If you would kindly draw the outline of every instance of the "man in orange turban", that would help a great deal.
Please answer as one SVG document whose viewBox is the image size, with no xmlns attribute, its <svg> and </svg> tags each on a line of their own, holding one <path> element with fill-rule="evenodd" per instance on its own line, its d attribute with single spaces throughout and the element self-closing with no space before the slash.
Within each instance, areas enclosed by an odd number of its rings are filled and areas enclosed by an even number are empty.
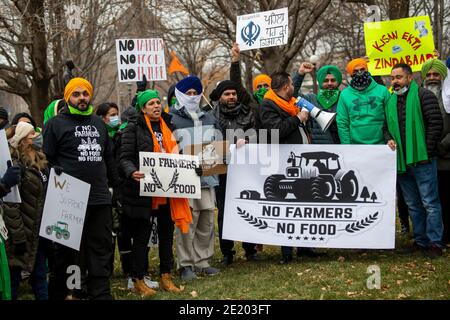
<svg viewBox="0 0 450 320">
<path fill-rule="evenodd" d="M 355 71 L 358 71 L 362 69 L 363 68 L 366 70 L 368 70 L 368 65 L 366 60 L 362 58 L 358 58 L 351 60 L 348 64 L 346 68 L 346 72 L 350 75 L 352 76 Z"/>
<path fill-rule="evenodd" d="M 93 109 L 90 103 L 93 96 L 93 88 L 90 82 L 83 78 L 72 78 L 68 83 L 65 88 L 64 93 L 64 99 L 67 103 L 71 113 L 78 113 L 74 110 L 78 110 L 78 112 L 87 112 L 91 114 Z"/>
</svg>

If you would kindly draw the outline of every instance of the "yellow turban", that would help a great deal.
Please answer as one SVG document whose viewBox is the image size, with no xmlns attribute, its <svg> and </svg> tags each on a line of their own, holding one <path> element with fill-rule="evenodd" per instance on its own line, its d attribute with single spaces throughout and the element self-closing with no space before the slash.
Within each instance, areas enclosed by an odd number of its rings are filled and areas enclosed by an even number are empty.
<svg viewBox="0 0 450 320">
<path fill-rule="evenodd" d="M 358 59 L 354 59 L 349 62 L 346 68 L 346 72 L 351 75 L 353 74 L 354 69 L 358 66 L 363 66 L 367 69 L 368 69 L 368 65 L 366 60 L 362 58 L 356 58 Z"/>
<path fill-rule="evenodd" d="M 69 99 L 73 92 L 78 88 L 82 88 L 86 90 L 89 94 L 92 99 L 93 93 L 93 88 L 90 82 L 87 80 L 83 78 L 72 78 L 67 84 L 64 91 L 64 98 L 66 102 L 69 102 Z"/>
<path fill-rule="evenodd" d="M 270 88 L 271 86 L 271 82 L 272 80 L 268 75 L 264 74 L 260 74 L 254 78 L 253 83 L 253 90 L 254 92 L 257 91 L 257 86 L 261 84 L 261 83 L 265 83 L 269 85 Z"/>
</svg>

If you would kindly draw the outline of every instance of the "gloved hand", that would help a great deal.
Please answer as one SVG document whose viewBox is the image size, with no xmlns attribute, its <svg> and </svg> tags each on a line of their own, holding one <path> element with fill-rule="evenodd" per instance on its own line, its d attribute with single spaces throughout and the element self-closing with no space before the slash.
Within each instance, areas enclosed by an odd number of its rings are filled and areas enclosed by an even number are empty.
<svg viewBox="0 0 450 320">
<path fill-rule="evenodd" d="M 142 81 L 138 81 L 137 84 L 137 92 L 141 92 L 146 90 L 147 82 L 147 80 L 145 75 L 144 73 Z"/>
<path fill-rule="evenodd" d="M 63 172 L 63 168 L 60 166 L 53 166 L 54 169 L 57 176 L 58 174 L 58 176 L 61 175 Z"/>
<path fill-rule="evenodd" d="M 26 250 L 26 243 L 24 242 L 20 242 L 22 243 L 15 244 L 14 247 L 14 254 L 17 256 L 21 256 L 25 254 Z"/>
<path fill-rule="evenodd" d="M 8 160 L 7 163 L 7 169 L 1 181 L 6 187 L 10 189 L 19 183 L 21 178 L 21 171 L 20 167 L 16 166 L 12 166 L 12 164 L 10 160 Z"/>
<path fill-rule="evenodd" d="M 201 165 L 199 165 L 199 166 L 195 168 L 195 171 L 197 175 L 201 177 L 203 174 L 203 170 Z"/>
</svg>

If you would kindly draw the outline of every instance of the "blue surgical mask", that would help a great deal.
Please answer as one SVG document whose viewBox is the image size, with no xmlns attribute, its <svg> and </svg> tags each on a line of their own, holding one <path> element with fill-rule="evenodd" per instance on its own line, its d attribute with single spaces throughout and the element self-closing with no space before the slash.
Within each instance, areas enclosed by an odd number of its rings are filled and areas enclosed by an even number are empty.
<svg viewBox="0 0 450 320">
<path fill-rule="evenodd" d="M 115 128 L 119 126 L 120 125 L 120 121 L 119 116 L 111 116 L 108 124 L 109 124 L 110 127 Z"/>
<path fill-rule="evenodd" d="M 41 150 L 43 145 L 43 138 L 42 134 L 40 134 L 38 135 L 32 139 L 32 147 L 36 150 Z"/>
</svg>

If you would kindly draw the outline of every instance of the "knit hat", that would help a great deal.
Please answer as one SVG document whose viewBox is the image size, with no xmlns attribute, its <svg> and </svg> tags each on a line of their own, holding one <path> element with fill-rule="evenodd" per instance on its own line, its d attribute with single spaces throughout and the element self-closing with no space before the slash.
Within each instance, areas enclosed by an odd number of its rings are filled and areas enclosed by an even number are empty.
<svg viewBox="0 0 450 320">
<path fill-rule="evenodd" d="M 237 85 L 234 81 L 228 80 L 224 80 L 219 83 L 215 89 L 211 92 L 210 96 L 209 96 L 212 101 L 216 101 L 220 100 L 221 95 L 227 90 L 238 90 L 238 83 Z"/>
<path fill-rule="evenodd" d="M 323 83 L 325 79 L 328 74 L 332 74 L 335 78 L 338 84 L 338 86 L 341 85 L 342 81 L 342 74 L 339 69 L 335 66 L 329 65 L 328 65 L 321 67 L 317 72 L 317 80 L 320 88 L 323 88 Z"/>
<path fill-rule="evenodd" d="M 20 112 L 22 113 L 17 113 L 13 118 L 11 122 L 11 125 L 16 125 L 18 124 L 20 119 L 22 118 L 26 118 L 30 121 L 31 125 L 35 128 L 37 127 L 35 121 L 31 115 L 25 112 Z"/>
<path fill-rule="evenodd" d="M 9 140 L 10 145 L 15 148 L 17 148 L 20 142 L 25 138 L 31 133 L 34 133 L 34 137 L 40 133 L 35 132 L 34 127 L 30 124 L 26 122 L 19 122 L 16 127 L 14 136 L 10 139 Z"/>
<path fill-rule="evenodd" d="M 257 86 L 263 83 L 265 83 L 269 85 L 270 88 L 271 86 L 271 81 L 272 81 L 271 77 L 265 74 L 260 74 L 254 78 L 253 83 L 253 90 L 254 92 L 258 90 Z"/>
<path fill-rule="evenodd" d="M 368 65 L 366 60 L 362 58 L 356 58 L 358 59 L 354 59 L 349 62 L 346 68 L 346 72 L 351 75 L 353 74 L 355 68 L 359 66 L 363 66 L 367 69 L 368 69 Z"/>
<path fill-rule="evenodd" d="M 137 97 L 136 110 L 140 111 L 145 105 L 146 103 L 152 99 L 157 98 L 160 100 L 162 100 L 161 99 L 158 92 L 155 90 L 144 90 L 146 91 L 139 92 L 137 95 Z"/>
<path fill-rule="evenodd" d="M 194 76 L 188 76 L 176 84 L 176 89 L 185 94 L 186 94 L 188 90 L 193 89 L 197 90 L 197 95 L 201 95 L 203 91 L 203 87 L 201 81 L 198 77 Z"/>
<path fill-rule="evenodd" d="M 437 59 L 428 59 L 422 66 L 421 72 L 422 78 L 423 79 L 425 79 L 428 72 L 432 69 L 436 70 L 441 76 L 443 81 L 446 77 L 448 72 L 448 70 L 446 66 L 441 60 Z"/>
<path fill-rule="evenodd" d="M 80 87 L 86 90 L 89 94 L 92 99 L 93 95 L 93 88 L 90 82 L 87 80 L 83 78 L 72 78 L 67 84 L 64 91 L 64 100 L 69 103 L 69 99 L 72 94 L 76 89 Z"/>
<path fill-rule="evenodd" d="M 0 119 L 3 119 L 8 120 L 8 113 L 5 108 L 1 107 L 0 108 Z"/>
</svg>

